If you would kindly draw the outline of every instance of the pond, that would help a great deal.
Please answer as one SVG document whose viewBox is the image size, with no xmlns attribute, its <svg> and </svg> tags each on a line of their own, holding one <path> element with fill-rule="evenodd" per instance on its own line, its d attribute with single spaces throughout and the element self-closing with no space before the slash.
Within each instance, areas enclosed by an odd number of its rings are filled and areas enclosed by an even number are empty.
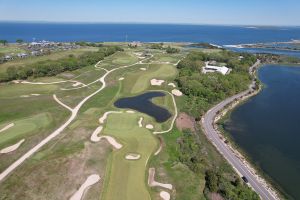
<svg viewBox="0 0 300 200">
<path fill-rule="evenodd" d="M 122 98 L 116 101 L 114 104 L 117 108 L 130 109 L 132 109 L 148 115 L 154 118 L 157 122 L 161 123 L 167 121 L 172 115 L 168 110 L 164 108 L 154 104 L 151 100 L 154 98 L 159 97 L 164 97 L 166 94 L 162 92 L 148 92 L 137 96 L 125 98 Z"/>
</svg>

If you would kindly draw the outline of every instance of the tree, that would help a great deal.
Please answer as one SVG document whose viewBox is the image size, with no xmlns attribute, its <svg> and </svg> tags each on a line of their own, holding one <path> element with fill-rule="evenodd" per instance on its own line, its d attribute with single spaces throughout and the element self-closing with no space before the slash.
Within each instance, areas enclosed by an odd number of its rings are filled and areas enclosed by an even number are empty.
<svg viewBox="0 0 300 200">
<path fill-rule="evenodd" d="M 5 46 L 8 42 L 7 40 L 0 40 L 0 43 Z"/>
<path fill-rule="evenodd" d="M 169 45 L 166 50 L 167 53 L 170 54 L 178 53 L 181 51 L 179 49 L 170 47 Z"/>
<path fill-rule="evenodd" d="M 25 41 L 22 39 L 18 39 L 17 38 L 16 43 L 21 44 Z"/>
<path fill-rule="evenodd" d="M 218 188 L 218 178 L 217 173 L 213 170 L 208 170 L 206 173 L 205 180 L 206 178 L 206 185 L 208 189 L 212 192 L 217 192 Z"/>
</svg>

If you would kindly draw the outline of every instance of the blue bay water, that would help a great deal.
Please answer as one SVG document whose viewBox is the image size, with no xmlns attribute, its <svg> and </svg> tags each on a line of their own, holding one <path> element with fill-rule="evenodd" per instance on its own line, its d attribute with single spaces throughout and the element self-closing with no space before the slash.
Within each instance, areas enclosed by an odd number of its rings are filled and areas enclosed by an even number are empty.
<svg viewBox="0 0 300 200">
<path fill-rule="evenodd" d="M 126 34 L 128 37 L 128 41 L 159 42 L 207 42 L 222 45 L 241 44 L 263 42 L 288 41 L 295 39 L 300 39 L 300 27 L 268 27 L 250 28 L 239 26 L 221 26 L 199 25 L 192 25 L 136 24 L 76 24 L 42 23 L 14 23 L 2 22 L 0 25 L 0 38 L 13 42 L 17 39 L 21 38 L 27 41 L 32 41 L 34 37 L 37 40 L 66 41 L 90 41 L 94 42 L 107 41 L 116 41 L 120 42 L 126 40 Z"/>
<path fill-rule="evenodd" d="M 229 132 L 233 139 L 265 173 L 278 183 L 283 190 L 290 196 L 289 199 L 300 199 L 299 181 L 300 179 L 300 122 L 300 67 L 278 66 L 269 65 L 262 67 L 259 71 L 259 78 L 265 84 L 265 88 L 259 94 L 240 106 L 232 112 L 230 120 L 225 124 L 225 130 Z"/>
</svg>

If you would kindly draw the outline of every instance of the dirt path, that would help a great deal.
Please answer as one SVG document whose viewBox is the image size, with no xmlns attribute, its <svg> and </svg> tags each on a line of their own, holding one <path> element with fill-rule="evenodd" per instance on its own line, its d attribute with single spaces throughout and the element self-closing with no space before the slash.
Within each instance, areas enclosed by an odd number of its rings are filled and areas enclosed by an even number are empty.
<svg viewBox="0 0 300 200">
<path fill-rule="evenodd" d="M 61 134 L 64 129 L 72 123 L 77 116 L 78 113 L 81 107 L 91 98 L 103 90 L 106 86 L 105 78 L 111 73 L 117 70 L 126 68 L 134 66 L 140 63 L 140 61 L 131 65 L 122 66 L 108 71 L 108 69 L 106 72 L 102 77 L 97 80 L 102 83 L 102 86 L 96 91 L 85 98 L 73 109 L 69 108 L 61 102 L 56 100 L 56 101 L 61 103 L 59 104 L 63 106 L 66 108 L 71 111 L 71 115 L 69 119 L 57 129 L 35 146 L 18 159 L 0 174 L 0 181 L 2 181 L 19 166 L 28 158 L 38 151 L 49 142 L 60 134 Z M 154 56 L 153 55 L 149 58 L 143 59 L 145 60 L 149 59 Z M 99 62 L 94 66 L 96 67 L 99 63 Z"/>
</svg>

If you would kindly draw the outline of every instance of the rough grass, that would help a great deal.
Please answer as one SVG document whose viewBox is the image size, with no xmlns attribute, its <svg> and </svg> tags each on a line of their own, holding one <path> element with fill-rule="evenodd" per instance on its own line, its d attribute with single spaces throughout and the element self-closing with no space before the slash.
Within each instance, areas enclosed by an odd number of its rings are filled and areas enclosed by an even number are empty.
<svg viewBox="0 0 300 200">
<path fill-rule="evenodd" d="M 154 136 L 145 128 L 139 128 L 137 124 L 138 120 L 138 115 L 134 114 L 114 114 L 109 116 L 107 124 L 104 130 L 104 134 L 112 136 L 124 145 L 122 149 L 112 153 L 110 169 L 109 173 L 106 174 L 105 181 L 105 192 L 102 196 L 102 199 L 106 200 L 119 200 L 121 196 L 123 200 L 130 200 L 151 199 L 147 188 L 145 174 L 147 171 L 147 162 L 151 155 L 156 150 L 158 143 Z M 140 160 L 132 161 L 126 160 L 125 157 L 129 153 L 137 153 L 141 155 Z"/>
<path fill-rule="evenodd" d="M 98 66 L 104 68 L 108 70 L 122 66 L 129 65 L 133 64 L 139 61 L 139 59 L 135 56 L 132 54 L 128 52 L 118 52 L 110 56 L 105 58 Z"/>
</svg>

